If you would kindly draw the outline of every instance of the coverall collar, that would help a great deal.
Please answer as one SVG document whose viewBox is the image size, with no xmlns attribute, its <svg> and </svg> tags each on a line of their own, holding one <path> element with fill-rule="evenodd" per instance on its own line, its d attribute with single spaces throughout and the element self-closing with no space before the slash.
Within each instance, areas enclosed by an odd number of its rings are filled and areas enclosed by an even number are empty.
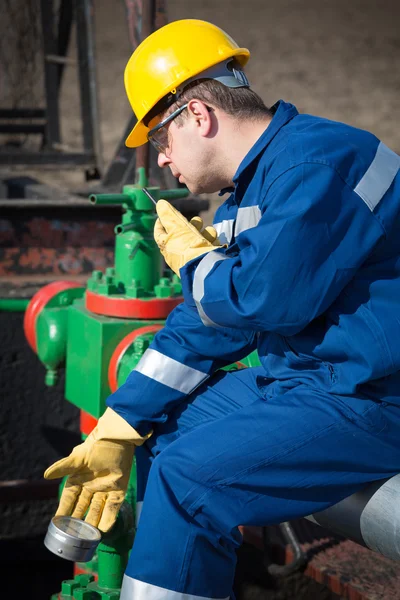
<svg viewBox="0 0 400 600">
<path fill-rule="evenodd" d="M 268 126 L 241 162 L 233 178 L 236 190 L 242 182 L 247 187 L 249 177 L 245 172 L 266 148 L 281 129 L 294 117 L 299 114 L 295 106 L 282 100 L 278 100 L 270 109 L 274 116 Z M 221 191 L 220 194 L 226 193 L 228 191 L 233 191 L 231 187 Z M 241 194 L 235 194 L 238 203 L 240 203 Z"/>
</svg>

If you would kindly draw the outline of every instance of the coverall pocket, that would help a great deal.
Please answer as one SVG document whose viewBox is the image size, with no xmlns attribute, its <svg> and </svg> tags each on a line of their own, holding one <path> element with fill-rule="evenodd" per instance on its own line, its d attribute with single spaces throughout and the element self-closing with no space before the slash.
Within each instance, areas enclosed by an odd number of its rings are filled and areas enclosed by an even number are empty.
<svg viewBox="0 0 400 600">
<path fill-rule="evenodd" d="M 385 413 L 386 402 L 375 402 L 370 400 L 356 399 L 351 398 L 347 403 L 347 410 L 348 417 L 357 427 L 372 434 L 378 434 L 384 431 L 388 425 Z"/>
</svg>

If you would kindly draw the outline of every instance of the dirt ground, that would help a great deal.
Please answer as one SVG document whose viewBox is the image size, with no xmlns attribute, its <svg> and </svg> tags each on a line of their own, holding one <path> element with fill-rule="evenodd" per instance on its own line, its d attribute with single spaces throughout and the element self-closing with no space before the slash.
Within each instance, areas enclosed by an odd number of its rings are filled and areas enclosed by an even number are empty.
<svg viewBox="0 0 400 600">
<path fill-rule="evenodd" d="M 249 48 L 252 54 L 247 71 L 253 87 L 269 105 L 282 98 L 295 104 L 301 112 L 311 113 L 346 122 L 373 132 L 394 150 L 400 152 L 400 3 L 396 0 L 283 0 L 276 2 L 265 0 L 200 0 L 196 3 L 185 0 L 166 0 L 168 19 L 197 18 L 211 21 L 226 30 L 239 44 Z M 104 162 L 108 165 L 131 112 L 123 89 L 123 71 L 130 52 L 124 4 L 122 0 L 97 0 L 95 4 L 96 50 L 98 65 L 98 82 Z M 63 140 L 69 148 L 80 148 L 80 120 L 74 67 L 67 67 L 60 100 L 63 119 Z M 72 172 L 60 171 L 56 173 L 32 172 L 38 178 L 67 188 L 82 187 L 83 177 L 81 170 Z M 74 57 L 74 43 L 70 54 Z"/>
</svg>

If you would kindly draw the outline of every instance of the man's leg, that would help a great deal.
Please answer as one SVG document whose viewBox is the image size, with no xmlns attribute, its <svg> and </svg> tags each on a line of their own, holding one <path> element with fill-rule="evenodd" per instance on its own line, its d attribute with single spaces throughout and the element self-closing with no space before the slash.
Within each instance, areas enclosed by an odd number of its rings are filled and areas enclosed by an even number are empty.
<svg viewBox="0 0 400 600">
<path fill-rule="evenodd" d="M 261 395 L 249 370 L 247 377 L 238 373 L 220 377 L 199 389 L 193 400 L 164 434 L 175 439 L 155 458 L 150 472 L 141 519 L 123 586 L 121 600 L 161 599 L 186 600 L 191 596 L 210 598 L 226 598 L 230 595 L 235 567 L 235 549 L 241 541 L 237 525 L 263 525 L 280 522 L 319 511 L 353 493 L 367 482 L 392 475 L 400 471 L 400 409 L 362 400 L 349 399 L 345 402 L 302 386 L 266 401 Z M 180 436 L 179 421 L 195 422 L 194 414 L 201 411 L 204 404 L 206 414 L 211 406 L 224 405 L 225 415 L 218 418 L 201 417 L 199 426 L 192 425 Z M 247 405 L 240 405 L 243 394 L 251 401 Z M 231 412 L 225 412 L 231 401 L 237 404 Z M 153 446 L 163 446 L 163 433 Z"/>
<path fill-rule="evenodd" d="M 145 445 L 136 448 L 135 454 L 136 466 L 136 482 L 137 486 L 136 491 L 136 513 L 135 517 L 136 523 L 136 528 L 138 525 L 143 505 L 143 501 L 147 485 L 148 477 L 152 462 L 152 455 L 150 449 Z"/>
<path fill-rule="evenodd" d="M 138 525 L 149 474 L 153 458 L 171 443 L 192 429 L 220 418 L 252 402 L 260 397 L 260 392 L 256 382 L 259 377 L 264 382 L 265 370 L 261 367 L 242 370 L 237 373 L 231 372 L 227 374 L 223 371 L 216 373 L 212 379 L 207 382 L 195 393 L 173 411 L 166 423 L 158 424 L 155 428 L 153 435 L 147 443 L 137 448 L 135 452 L 137 477 L 136 525 Z M 204 395 L 202 391 L 210 388 L 215 390 L 214 394 Z M 222 385 L 224 389 L 224 395 L 220 394 L 219 389 Z M 240 386 L 241 392 L 238 398 L 237 386 Z M 222 379 L 223 384 L 219 384 Z"/>
</svg>

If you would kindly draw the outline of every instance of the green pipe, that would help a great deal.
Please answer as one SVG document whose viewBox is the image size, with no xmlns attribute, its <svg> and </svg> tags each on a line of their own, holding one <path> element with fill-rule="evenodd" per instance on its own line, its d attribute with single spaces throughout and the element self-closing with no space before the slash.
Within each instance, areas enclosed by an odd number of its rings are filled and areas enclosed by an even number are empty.
<svg viewBox="0 0 400 600">
<path fill-rule="evenodd" d="M 132 507 L 125 501 L 121 507 L 116 524 L 106 535 L 105 533 L 97 550 L 98 562 L 98 583 L 93 585 L 92 589 L 103 590 L 117 590 L 121 587 L 123 577 L 128 561 L 129 555 L 134 539 L 134 525 Z"/>
<path fill-rule="evenodd" d="M 190 191 L 186 188 L 178 188 L 176 189 L 164 190 L 160 190 L 159 194 L 160 198 L 167 200 L 172 199 L 184 198 L 188 196 Z"/>
<path fill-rule="evenodd" d="M 24 312 L 26 309 L 31 299 L 0 299 L 0 311 L 13 312 Z"/>
<path fill-rule="evenodd" d="M 114 232 L 117 234 L 125 233 L 129 231 L 133 231 L 137 229 L 137 224 L 135 223 L 130 223 L 126 224 L 120 224 L 116 226 L 115 225 Z"/>
<path fill-rule="evenodd" d="M 131 201 L 130 197 L 125 194 L 93 194 L 89 196 L 89 201 L 93 204 L 101 205 L 106 204 L 117 204 L 121 205 L 124 203 L 130 203 Z"/>
</svg>

